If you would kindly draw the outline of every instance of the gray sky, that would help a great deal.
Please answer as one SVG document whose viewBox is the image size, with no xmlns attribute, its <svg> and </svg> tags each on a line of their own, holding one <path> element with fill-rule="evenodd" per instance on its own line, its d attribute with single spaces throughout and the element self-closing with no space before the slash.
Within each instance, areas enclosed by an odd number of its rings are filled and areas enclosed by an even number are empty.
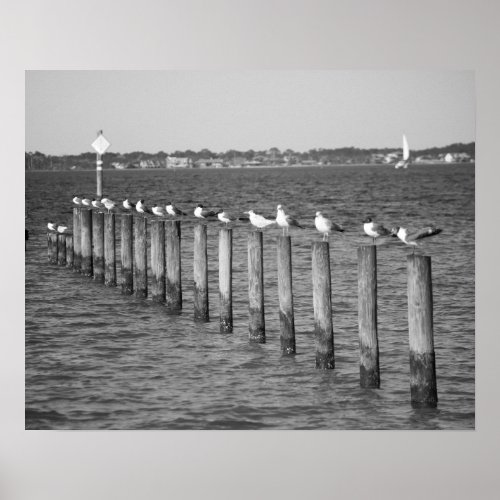
<svg viewBox="0 0 500 500">
<path fill-rule="evenodd" d="M 26 150 L 54 154 L 77 154 L 91 150 L 91 144 L 100 128 L 111 143 L 110 151 L 124 153 L 134 151 L 155 152 L 206 148 L 216 151 L 278 148 L 304 151 L 312 148 L 361 147 L 400 147 L 402 133 L 406 134 L 412 149 L 475 141 L 475 104 L 474 73 L 470 71 L 220 71 L 26 71 Z"/>
</svg>

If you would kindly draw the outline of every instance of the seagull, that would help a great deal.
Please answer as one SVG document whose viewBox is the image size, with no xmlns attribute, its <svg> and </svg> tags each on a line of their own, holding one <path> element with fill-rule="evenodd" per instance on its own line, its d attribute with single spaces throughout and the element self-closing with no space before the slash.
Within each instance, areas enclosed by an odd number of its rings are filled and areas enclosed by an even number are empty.
<svg viewBox="0 0 500 500">
<path fill-rule="evenodd" d="M 418 245 L 416 240 L 418 240 L 441 233 L 442 229 L 437 228 L 433 225 L 431 225 L 412 232 L 408 232 L 407 228 L 399 227 L 394 227 L 391 229 L 391 233 L 399 238 L 402 242 L 406 244 L 414 247 Z"/>
<path fill-rule="evenodd" d="M 294 219 L 290 216 L 285 214 L 284 210 L 281 205 L 277 205 L 277 212 L 276 221 L 279 226 L 283 228 L 283 235 L 285 235 L 285 229 L 288 235 L 288 230 L 290 226 L 298 227 L 303 229 L 303 227 Z"/>
<path fill-rule="evenodd" d="M 99 209 L 103 208 L 103 203 L 100 201 L 93 198 L 91 203 L 93 207 Z"/>
<path fill-rule="evenodd" d="M 155 204 L 152 208 L 152 213 L 157 216 L 162 217 L 160 216 L 165 216 L 165 213 L 163 207 Z"/>
<path fill-rule="evenodd" d="M 91 205 L 91 200 L 88 198 L 83 198 L 81 201 L 82 205 L 85 206 L 90 207 Z"/>
<path fill-rule="evenodd" d="M 187 215 L 187 214 L 176 207 L 170 202 L 168 202 L 166 206 L 166 210 L 168 214 L 172 216 Z"/>
<path fill-rule="evenodd" d="M 65 233 L 68 229 L 68 227 L 64 225 L 58 225 L 57 228 L 57 232 L 60 233 Z"/>
<path fill-rule="evenodd" d="M 237 219 L 236 218 L 231 216 L 226 212 L 224 210 L 220 209 L 217 214 L 218 219 L 222 222 L 223 222 L 227 225 L 229 222 L 233 222 Z"/>
<path fill-rule="evenodd" d="M 148 208 L 144 203 L 144 199 L 142 199 L 137 202 L 136 207 L 137 212 L 144 214 L 148 213 L 151 214 L 151 209 Z"/>
<path fill-rule="evenodd" d="M 82 204 L 82 200 L 81 197 L 75 194 L 72 201 L 73 201 L 73 203 L 79 206 Z"/>
<path fill-rule="evenodd" d="M 123 204 L 123 207 L 127 210 L 131 210 L 135 208 L 136 206 L 136 205 L 128 200 L 128 198 L 124 200 L 122 204 Z"/>
<path fill-rule="evenodd" d="M 364 220 L 363 228 L 366 234 L 373 239 L 373 244 L 375 244 L 375 239 L 382 236 L 387 236 L 392 233 L 381 224 L 376 223 L 369 217 Z"/>
<path fill-rule="evenodd" d="M 105 207 L 108 211 L 108 215 L 112 209 L 113 210 L 116 206 L 116 203 L 108 199 L 107 200 L 104 204 Z"/>
<path fill-rule="evenodd" d="M 50 221 L 49 221 L 47 225 L 48 229 L 52 231 L 57 231 L 57 229 L 56 224 Z"/>
<path fill-rule="evenodd" d="M 248 210 L 250 211 L 243 212 L 249 215 L 249 219 L 251 224 L 256 227 L 260 229 L 264 228 L 268 226 L 276 223 L 276 220 L 272 220 L 268 219 L 261 215 L 257 214 L 252 210 Z"/>
<path fill-rule="evenodd" d="M 328 241 L 329 234 L 331 231 L 344 232 L 344 229 L 340 226 L 322 215 L 322 212 L 318 211 L 317 210 L 315 220 L 315 226 L 318 231 L 323 234 L 323 241 Z"/>
<path fill-rule="evenodd" d="M 112 201 L 106 196 L 108 195 L 102 195 L 101 198 L 101 203 L 105 204 L 107 202 Z"/>
<path fill-rule="evenodd" d="M 196 217 L 201 219 L 205 219 L 209 217 L 213 217 L 217 215 L 217 213 L 213 211 L 210 211 L 204 208 L 202 204 L 198 204 L 194 211 L 195 218 Z"/>
</svg>

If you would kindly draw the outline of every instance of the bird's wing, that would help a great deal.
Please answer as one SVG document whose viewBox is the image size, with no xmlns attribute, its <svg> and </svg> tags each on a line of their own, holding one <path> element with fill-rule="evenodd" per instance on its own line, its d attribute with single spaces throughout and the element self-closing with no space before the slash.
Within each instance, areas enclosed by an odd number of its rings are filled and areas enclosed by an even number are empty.
<svg viewBox="0 0 500 500">
<path fill-rule="evenodd" d="M 343 227 L 339 225 L 334 222 L 331 222 L 331 229 L 335 230 L 333 231 L 343 232 L 345 231 Z"/>
<path fill-rule="evenodd" d="M 294 219 L 290 216 L 286 216 L 286 220 L 289 225 L 291 226 L 300 227 L 298 228 L 303 228 L 298 222 L 298 221 Z"/>
<path fill-rule="evenodd" d="M 442 229 L 439 229 L 434 226 L 428 226 L 421 229 L 414 231 L 408 235 L 407 236 L 407 241 L 413 241 L 434 235 L 442 232 Z"/>
<path fill-rule="evenodd" d="M 378 233 L 382 236 L 388 235 L 392 233 L 381 224 L 377 223 L 373 223 L 372 228 L 372 230 Z"/>
<path fill-rule="evenodd" d="M 201 215 L 204 217 L 211 217 L 217 215 L 214 211 L 211 211 L 204 209 L 201 211 Z"/>
<path fill-rule="evenodd" d="M 176 207 L 173 207 L 173 210 L 176 215 L 186 215 L 186 213 L 185 213 Z"/>
</svg>

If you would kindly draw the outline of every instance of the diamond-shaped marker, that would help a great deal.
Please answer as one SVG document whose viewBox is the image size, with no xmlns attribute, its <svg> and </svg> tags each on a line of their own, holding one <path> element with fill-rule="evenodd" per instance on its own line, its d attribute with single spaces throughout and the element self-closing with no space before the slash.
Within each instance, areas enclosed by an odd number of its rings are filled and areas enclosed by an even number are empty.
<svg viewBox="0 0 500 500">
<path fill-rule="evenodd" d="M 111 145 L 107 140 L 101 133 L 97 138 L 92 144 L 93 149 L 97 152 L 97 153 L 102 155 L 109 147 Z"/>
</svg>

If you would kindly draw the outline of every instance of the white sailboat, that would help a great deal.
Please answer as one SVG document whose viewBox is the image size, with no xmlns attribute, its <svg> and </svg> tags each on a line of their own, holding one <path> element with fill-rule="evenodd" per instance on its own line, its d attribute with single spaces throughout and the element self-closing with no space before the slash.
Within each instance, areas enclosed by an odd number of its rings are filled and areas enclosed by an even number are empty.
<svg viewBox="0 0 500 500">
<path fill-rule="evenodd" d="M 405 135 L 403 133 L 403 159 L 397 162 L 395 166 L 396 169 L 403 168 L 407 168 L 410 163 L 410 152 L 408 142 Z"/>
</svg>

